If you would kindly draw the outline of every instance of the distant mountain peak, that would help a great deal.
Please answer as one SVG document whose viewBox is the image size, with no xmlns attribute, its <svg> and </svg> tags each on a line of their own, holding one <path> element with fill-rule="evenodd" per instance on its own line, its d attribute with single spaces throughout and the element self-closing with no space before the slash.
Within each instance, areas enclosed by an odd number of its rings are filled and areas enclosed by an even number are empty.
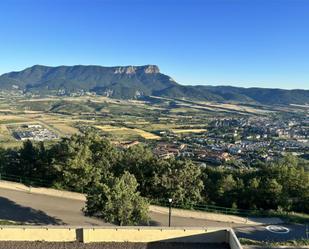
<svg viewBox="0 0 309 249">
<path fill-rule="evenodd" d="M 144 72 L 142 73 L 151 74 L 155 74 L 160 73 L 159 67 L 155 65 L 147 65 L 145 66 L 126 66 L 116 67 L 114 71 L 114 74 L 134 74 L 138 71 L 141 70 Z"/>
<path fill-rule="evenodd" d="M 147 73 L 153 74 L 158 73 L 160 73 L 160 70 L 158 66 L 154 65 L 149 65 L 145 66 L 144 72 Z"/>
<path fill-rule="evenodd" d="M 16 91 L 21 91 L 25 93 L 44 95 L 48 94 L 67 95 L 89 92 L 93 92 L 100 95 L 116 98 L 135 99 L 145 98 L 151 96 L 159 96 L 171 98 L 179 98 L 224 102 L 274 104 L 286 105 L 289 104 L 309 104 L 309 90 L 293 90 L 273 89 L 251 88 L 243 88 L 227 86 L 196 86 L 180 85 L 169 76 L 161 73 L 159 67 L 155 65 L 102 67 L 98 65 L 89 65 L 59 66 L 55 67 L 40 65 L 35 65 L 21 71 L 8 73 L 4 74 L 0 76 L 0 89 Z"/>
<path fill-rule="evenodd" d="M 118 67 L 114 70 L 114 74 L 132 74 L 136 73 L 136 67 L 130 66 L 126 66 L 128 67 Z"/>
</svg>

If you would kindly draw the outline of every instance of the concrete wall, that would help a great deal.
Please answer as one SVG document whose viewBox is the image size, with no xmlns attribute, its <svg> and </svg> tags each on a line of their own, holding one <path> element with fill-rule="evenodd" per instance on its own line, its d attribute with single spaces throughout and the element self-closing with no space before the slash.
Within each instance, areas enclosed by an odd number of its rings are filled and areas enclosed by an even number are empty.
<svg viewBox="0 0 309 249">
<path fill-rule="evenodd" d="M 0 227 L 0 241 L 37 241 L 60 242 L 71 242 L 77 240 L 76 233 L 76 229 L 72 228 L 50 227 L 43 227 L 45 228 L 39 227 Z"/>
<path fill-rule="evenodd" d="M 234 229 L 230 229 L 228 235 L 228 242 L 230 246 L 231 249 L 242 249 L 242 247 L 236 235 L 233 230 Z"/>
<path fill-rule="evenodd" d="M 188 228 L 148 227 L 107 227 L 85 228 L 54 227 L 13 226 L 0 226 L 0 241 L 35 241 L 58 242 L 67 242 L 78 241 L 86 243 L 97 242 L 142 242 L 146 243 L 151 242 L 179 242 L 214 243 L 225 243 L 229 244 L 231 249 L 242 249 L 242 248 L 235 234 L 232 229 L 213 228 L 209 229 L 200 227 L 196 228 Z"/>
<path fill-rule="evenodd" d="M 226 242 L 226 234 L 228 230 L 224 229 L 217 229 L 195 228 L 171 228 L 149 227 L 124 227 L 110 228 L 106 227 L 106 228 L 88 228 L 83 229 L 83 242 L 87 243 L 92 242 L 152 242 L 156 241 L 175 242 L 186 242 L 209 243 L 222 243 Z"/>
</svg>

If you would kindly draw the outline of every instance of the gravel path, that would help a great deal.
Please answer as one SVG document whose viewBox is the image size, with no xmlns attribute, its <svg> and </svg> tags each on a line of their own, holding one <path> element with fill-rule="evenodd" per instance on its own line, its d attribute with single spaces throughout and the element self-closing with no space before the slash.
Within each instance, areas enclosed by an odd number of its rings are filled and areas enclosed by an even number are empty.
<svg viewBox="0 0 309 249">
<path fill-rule="evenodd" d="M 59 243 L 37 242 L 5 242 L 1 241 L 0 244 L 0 249 L 229 249 L 229 246 L 225 244 L 215 244 L 193 243 L 164 243 L 160 242 L 148 243 L 95 243 L 85 244 L 76 242 L 70 243 Z"/>
</svg>

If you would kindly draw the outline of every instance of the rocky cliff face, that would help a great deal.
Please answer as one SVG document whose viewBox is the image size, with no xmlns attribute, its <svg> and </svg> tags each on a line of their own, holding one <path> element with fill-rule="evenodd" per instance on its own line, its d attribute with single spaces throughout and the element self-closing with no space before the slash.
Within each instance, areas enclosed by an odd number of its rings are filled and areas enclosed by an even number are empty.
<svg viewBox="0 0 309 249">
<path fill-rule="evenodd" d="M 145 66 L 140 66 L 142 67 L 135 66 L 117 67 L 115 68 L 114 73 L 115 74 L 134 74 L 140 71 L 143 73 L 148 74 L 155 74 L 160 73 L 158 66 L 154 65 L 149 65 Z"/>
<path fill-rule="evenodd" d="M 149 74 L 153 74 L 160 73 L 160 71 L 158 67 L 159 66 L 153 65 L 148 65 L 150 66 L 146 66 L 144 70 L 145 73 Z"/>
</svg>

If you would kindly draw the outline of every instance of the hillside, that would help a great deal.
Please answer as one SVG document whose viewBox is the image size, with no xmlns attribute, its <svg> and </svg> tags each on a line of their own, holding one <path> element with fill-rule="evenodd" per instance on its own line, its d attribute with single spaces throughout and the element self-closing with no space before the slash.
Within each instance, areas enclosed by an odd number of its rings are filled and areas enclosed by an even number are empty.
<svg viewBox="0 0 309 249">
<path fill-rule="evenodd" d="M 93 92 L 97 94 L 115 98 L 134 99 L 146 97 L 150 95 L 173 98 L 183 98 L 207 101 L 234 102 L 266 104 L 278 104 L 282 105 L 291 104 L 309 104 L 309 90 L 291 90 L 256 88 L 243 88 L 227 86 L 190 86 L 180 85 L 167 75 L 161 73 L 158 67 L 154 65 L 115 67 L 89 66 L 66 66 L 52 67 L 36 65 L 21 71 L 7 73 L 0 76 L 0 89 L 13 90 L 21 90 L 24 92 L 33 92 L 41 95 L 48 94 L 65 95 L 82 91 Z"/>
</svg>

